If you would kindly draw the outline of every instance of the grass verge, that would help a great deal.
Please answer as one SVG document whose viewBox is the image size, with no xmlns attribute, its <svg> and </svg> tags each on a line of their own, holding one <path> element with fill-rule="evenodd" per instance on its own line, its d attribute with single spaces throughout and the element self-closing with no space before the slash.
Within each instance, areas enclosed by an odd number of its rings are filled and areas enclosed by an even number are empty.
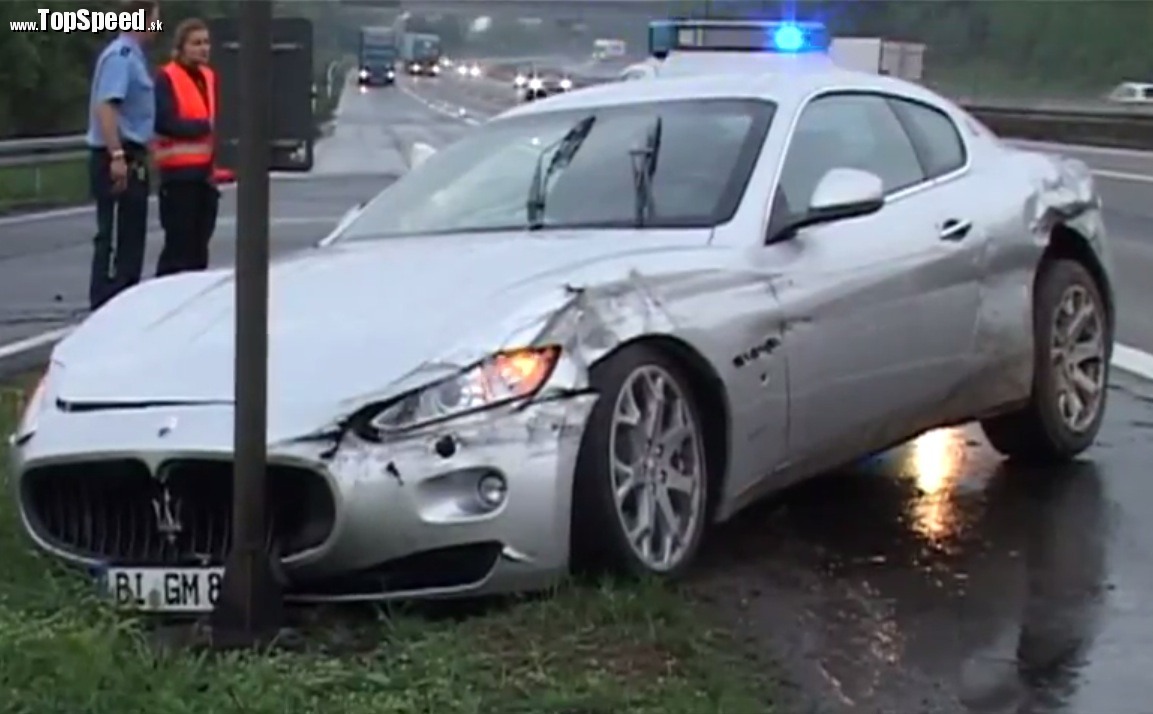
<svg viewBox="0 0 1153 714">
<path fill-rule="evenodd" d="M 83 203 L 89 199 L 89 183 L 87 158 L 81 158 L 14 166 L 0 166 L 0 214 L 16 211 L 46 208 Z"/>
<path fill-rule="evenodd" d="M 19 528 L 11 499 L 0 500 L 0 558 L 6 575 L 0 582 L 0 683 L 5 711 L 14 714 L 118 714 L 159 710 L 170 714 L 219 712 L 280 713 L 329 711 L 353 714 L 750 714 L 770 711 L 768 684 L 741 655 L 742 647 L 714 628 L 686 598 L 654 585 L 563 587 L 552 598 L 511 604 L 479 617 L 429 619 L 404 608 L 354 620 L 330 616 L 311 618 L 321 623 L 305 630 L 305 644 L 292 652 L 216 655 L 157 646 L 145 622 L 109 610 L 83 579 L 30 549 Z M 0 435 L 11 432 L 26 387 L 0 393 Z"/>
</svg>

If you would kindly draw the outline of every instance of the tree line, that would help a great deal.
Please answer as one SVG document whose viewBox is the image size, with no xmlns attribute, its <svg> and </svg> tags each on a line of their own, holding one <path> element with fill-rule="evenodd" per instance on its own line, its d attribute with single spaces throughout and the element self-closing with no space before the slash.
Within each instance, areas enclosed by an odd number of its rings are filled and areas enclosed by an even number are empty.
<svg viewBox="0 0 1153 714">
<path fill-rule="evenodd" d="M 984 0 L 813 0 L 795 4 L 798 17 L 824 20 L 834 34 L 885 37 L 926 43 L 926 78 L 945 85 L 979 81 L 989 88 L 1016 91 L 1027 85 L 1042 93 L 1096 94 L 1122 81 L 1153 81 L 1153 3 L 1134 0 L 1046 0 L 993 2 Z M 5 31 L 0 32 L 0 138 L 76 132 L 84 125 L 88 87 L 94 58 L 110 37 L 92 34 L 20 33 Z M 355 31 L 363 21 L 343 15 L 337 0 L 277 2 L 279 13 L 309 16 L 314 22 L 318 72 L 331 59 L 355 50 Z M 668 3 L 673 14 L 780 17 L 782 3 L 768 0 L 686 0 Z M 208 18 L 235 15 L 237 0 L 162 0 L 162 14 L 167 28 L 192 15 Z M 555 27 L 534 41 L 532 30 L 505 24 L 486 38 L 474 38 L 485 45 L 512 51 L 512 45 L 543 49 L 556 39 Z M 37 8 L 75 9 L 75 2 L 0 0 L 0 28 L 13 20 L 35 20 Z M 464 51 L 469 40 L 458 19 L 445 16 L 429 25 L 443 35 L 447 52 Z M 619 35 L 643 44 L 644 22 L 629 20 L 637 27 L 622 27 Z M 158 63 L 166 57 L 169 43 L 163 37 L 153 49 Z M 95 9 L 111 6 L 109 0 L 93 0 L 83 6 Z"/>
</svg>

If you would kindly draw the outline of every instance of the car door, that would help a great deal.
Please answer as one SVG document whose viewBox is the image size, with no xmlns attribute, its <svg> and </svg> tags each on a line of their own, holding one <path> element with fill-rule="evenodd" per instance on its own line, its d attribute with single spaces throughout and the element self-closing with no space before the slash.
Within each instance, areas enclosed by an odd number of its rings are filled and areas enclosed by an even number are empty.
<svg viewBox="0 0 1153 714">
<path fill-rule="evenodd" d="M 939 303 L 937 280 L 959 278 L 944 265 L 952 261 L 952 246 L 940 239 L 932 184 L 910 137 L 885 95 L 855 92 L 829 94 L 813 99 L 801 112 L 785 155 L 769 234 L 783 217 L 805 209 L 818 181 L 832 168 L 851 168 L 869 171 L 883 180 L 886 204 L 874 214 L 803 229 L 787 240 L 771 242 L 764 248 L 766 261 L 780 271 L 773 284 L 785 316 L 782 350 L 788 365 L 789 396 L 788 465 L 800 472 L 832 466 L 905 438 L 929 420 L 942 381 L 952 381 L 960 356 L 948 354 L 960 342 L 941 339 L 957 331 L 971 334 L 977 311 L 964 318 L 959 311 L 936 313 L 925 306 Z"/>
<path fill-rule="evenodd" d="M 938 377 L 929 383 L 932 402 L 950 401 L 954 392 L 980 365 L 975 359 L 975 340 L 981 305 L 981 286 L 990 233 L 983 207 L 989 205 L 988 189 L 971 169 L 971 159 L 963 136 L 952 117 L 941 109 L 926 103 L 903 97 L 889 97 L 888 101 L 912 142 L 929 183 L 920 194 L 909 198 L 932 219 L 936 241 L 918 263 L 921 270 L 918 280 L 924 287 L 918 304 L 922 314 L 932 318 L 921 322 L 924 354 Z"/>
</svg>

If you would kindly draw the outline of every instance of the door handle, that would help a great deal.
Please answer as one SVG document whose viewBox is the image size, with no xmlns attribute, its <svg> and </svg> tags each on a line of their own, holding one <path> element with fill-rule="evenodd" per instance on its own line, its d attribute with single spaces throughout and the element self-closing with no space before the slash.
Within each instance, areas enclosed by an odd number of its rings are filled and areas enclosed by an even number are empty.
<svg viewBox="0 0 1153 714">
<path fill-rule="evenodd" d="M 972 222 L 955 219 L 949 219 L 944 222 L 939 233 L 939 239 L 946 241 L 959 241 L 966 237 L 972 228 Z"/>
</svg>

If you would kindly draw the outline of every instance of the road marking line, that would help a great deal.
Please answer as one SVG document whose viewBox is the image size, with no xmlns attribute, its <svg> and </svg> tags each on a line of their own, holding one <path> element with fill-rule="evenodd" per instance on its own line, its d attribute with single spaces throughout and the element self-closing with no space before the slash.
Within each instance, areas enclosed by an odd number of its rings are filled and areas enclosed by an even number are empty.
<svg viewBox="0 0 1153 714">
<path fill-rule="evenodd" d="M 1153 176 L 1149 175 L 1107 170 L 1091 170 L 1090 173 L 1096 177 L 1121 181 L 1128 181 L 1142 183 L 1149 183 L 1153 184 Z"/>
<path fill-rule="evenodd" d="M 75 324 L 61 328 L 55 329 L 15 342 L 0 346 L 0 360 L 10 358 L 39 348 L 58 341 L 66 336 L 74 329 Z"/>
<path fill-rule="evenodd" d="M 446 107 L 439 106 L 431 101 L 419 95 L 415 91 L 401 83 L 396 85 L 401 91 L 430 110 L 442 115 L 465 123 L 474 126 L 481 125 L 482 121 L 476 118 L 459 112 L 462 110 L 467 112 L 466 107 L 461 107 L 455 112 Z"/>
<path fill-rule="evenodd" d="M 42 211 L 6 217 L 0 217 L 0 226 L 16 225 L 60 218 L 89 214 L 94 211 L 94 205 L 83 205 Z M 273 181 L 288 180 L 306 180 L 316 178 L 317 175 L 309 172 L 271 172 L 268 177 Z M 237 189 L 237 183 L 230 183 L 218 187 L 223 193 Z M 155 203 L 157 198 L 154 194 L 148 198 L 151 203 Z"/>
<path fill-rule="evenodd" d="M 1009 143 L 1019 145 L 1023 147 L 1060 152 L 1075 152 L 1113 156 L 1132 157 L 1146 159 L 1153 158 L 1153 152 L 1144 150 L 1104 147 L 1074 144 L 1061 144 L 1050 142 L 1011 139 L 1007 139 Z"/>
</svg>

